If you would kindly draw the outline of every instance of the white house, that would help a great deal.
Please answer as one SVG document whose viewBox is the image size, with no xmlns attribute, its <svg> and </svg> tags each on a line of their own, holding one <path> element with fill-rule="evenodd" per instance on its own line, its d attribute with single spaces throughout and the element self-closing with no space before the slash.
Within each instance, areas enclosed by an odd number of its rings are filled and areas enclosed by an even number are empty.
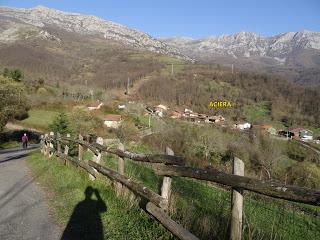
<svg viewBox="0 0 320 240">
<path fill-rule="evenodd" d="M 241 124 L 235 124 L 234 127 L 236 129 L 243 130 L 250 129 L 252 125 L 249 123 L 245 123 Z"/>
<path fill-rule="evenodd" d="M 155 107 L 155 112 L 157 116 L 162 117 L 163 117 L 165 112 L 169 109 L 167 106 L 160 104 L 159 105 Z"/>
<path fill-rule="evenodd" d="M 160 104 L 155 107 L 157 109 L 155 110 L 162 111 L 163 112 L 168 110 L 168 107 L 164 105 Z"/>
<path fill-rule="evenodd" d="M 109 114 L 104 117 L 104 125 L 105 125 L 110 128 L 118 128 L 120 125 L 122 121 L 122 119 L 121 115 L 111 114 Z"/>
<path fill-rule="evenodd" d="M 119 106 L 118 104 L 118 109 L 122 110 L 126 108 L 126 105 L 124 104 L 120 104 Z"/>
<path fill-rule="evenodd" d="M 102 102 L 100 103 L 96 106 L 90 106 L 87 108 L 91 111 L 92 110 L 96 110 L 102 108 L 100 107 L 104 105 Z"/>
<path fill-rule="evenodd" d="M 309 130 L 305 129 L 301 131 L 300 130 L 299 136 L 302 141 L 312 141 L 313 139 L 313 132 Z"/>
</svg>

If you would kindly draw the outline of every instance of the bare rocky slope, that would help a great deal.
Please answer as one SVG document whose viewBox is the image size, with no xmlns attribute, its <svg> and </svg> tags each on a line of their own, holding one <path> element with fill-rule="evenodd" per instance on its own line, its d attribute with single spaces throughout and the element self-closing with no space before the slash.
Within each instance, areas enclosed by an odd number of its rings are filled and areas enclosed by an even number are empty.
<svg viewBox="0 0 320 240">
<path fill-rule="evenodd" d="M 168 46 L 167 44 L 144 33 L 127 27 L 123 25 L 102 19 L 94 16 L 84 15 L 77 13 L 69 13 L 41 6 L 37 7 L 28 9 L 3 7 L 0 8 L 0 17 L 10 25 L 10 27 L 2 30 L 0 41 L 5 42 L 11 42 L 23 37 L 27 38 L 31 35 L 21 35 L 21 25 L 18 23 L 13 24 L 8 20 L 12 19 L 19 20 L 20 22 L 28 24 L 34 31 L 33 33 L 38 35 L 39 37 L 58 41 L 61 40 L 44 29 L 47 27 L 57 27 L 66 31 L 83 35 L 97 36 L 108 40 L 112 40 L 123 43 L 129 46 L 167 55 L 173 56 L 190 60 L 188 57 L 184 56 L 175 48 Z"/>
<path fill-rule="evenodd" d="M 178 49 L 183 53 L 198 60 L 226 64 L 233 64 L 237 67 L 245 68 L 249 70 L 264 71 L 270 73 L 282 74 L 292 78 L 299 83 L 312 84 L 320 84 L 320 32 L 302 31 L 300 32 L 289 32 L 269 37 L 260 36 L 254 33 L 246 32 L 241 32 L 236 34 L 230 35 L 212 36 L 204 39 L 176 38 L 162 39 L 168 44 Z"/>
</svg>

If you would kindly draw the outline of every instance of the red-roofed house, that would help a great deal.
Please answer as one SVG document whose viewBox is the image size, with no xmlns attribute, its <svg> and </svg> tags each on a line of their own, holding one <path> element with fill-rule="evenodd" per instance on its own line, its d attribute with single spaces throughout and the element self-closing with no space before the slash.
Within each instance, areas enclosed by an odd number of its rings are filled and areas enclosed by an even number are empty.
<svg viewBox="0 0 320 240">
<path fill-rule="evenodd" d="M 122 121 L 122 116 L 120 115 L 113 114 L 109 114 L 104 117 L 104 123 L 107 127 L 114 128 L 118 128 L 120 125 Z"/>
</svg>

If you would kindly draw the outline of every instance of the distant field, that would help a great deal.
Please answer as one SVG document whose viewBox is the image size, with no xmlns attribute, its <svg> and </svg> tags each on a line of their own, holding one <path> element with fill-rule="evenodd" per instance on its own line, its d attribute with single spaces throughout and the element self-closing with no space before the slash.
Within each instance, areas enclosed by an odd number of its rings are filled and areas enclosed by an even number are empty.
<svg viewBox="0 0 320 240">
<path fill-rule="evenodd" d="M 54 117 L 58 115 L 58 112 L 45 110 L 41 110 L 35 109 L 36 110 L 31 110 L 28 112 L 29 116 L 27 119 L 20 121 L 23 125 L 34 128 L 43 130 L 47 130 L 49 124 L 53 121 Z"/>
<path fill-rule="evenodd" d="M 166 56 L 162 56 L 158 58 L 161 63 L 166 65 L 165 69 L 162 70 L 162 73 L 167 74 L 171 74 L 172 69 L 174 73 L 174 74 L 181 73 L 185 66 L 184 64 L 187 63 L 183 60 L 182 60 L 175 58 Z M 172 67 L 172 63 L 173 65 L 173 70 Z"/>
<path fill-rule="evenodd" d="M 256 106 L 246 106 L 244 109 L 245 115 L 250 122 L 263 122 L 267 120 L 269 120 L 270 116 L 268 115 L 270 114 L 265 104 L 263 103 L 259 104 L 254 105 Z"/>
</svg>

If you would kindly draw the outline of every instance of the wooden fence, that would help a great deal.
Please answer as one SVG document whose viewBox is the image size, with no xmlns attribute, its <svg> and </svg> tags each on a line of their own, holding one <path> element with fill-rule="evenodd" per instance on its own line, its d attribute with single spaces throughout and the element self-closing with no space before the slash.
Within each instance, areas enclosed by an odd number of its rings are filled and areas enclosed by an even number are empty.
<svg viewBox="0 0 320 240">
<path fill-rule="evenodd" d="M 65 165 L 69 161 L 86 170 L 89 174 L 90 179 L 94 180 L 99 173 L 115 181 L 116 192 L 120 196 L 125 190 L 124 186 L 147 200 L 146 211 L 152 215 L 165 227 L 181 240 L 192 240 L 199 239 L 182 226 L 171 219 L 167 212 L 170 200 L 172 176 L 179 176 L 208 181 L 232 187 L 230 240 L 239 240 L 242 238 L 243 190 L 247 190 L 271 197 L 283 199 L 313 205 L 320 206 L 320 192 L 312 189 L 286 185 L 280 183 L 255 179 L 244 176 L 244 165 L 242 161 L 235 157 L 233 160 L 233 174 L 229 174 L 212 169 L 195 168 L 186 166 L 186 162 L 184 158 L 174 155 L 173 151 L 167 147 L 166 154 L 150 154 L 134 153 L 126 150 L 122 144 L 118 144 L 118 147 L 104 146 L 102 141 L 98 139 L 96 143 L 91 143 L 84 141 L 81 135 L 76 139 L 71 138 L 70 135 L 63 137 L 58 134 L 49 133 L 41 137 L 41 152 L 50 157 L 56 155 Z M 162 187 L 160 193 L 155 192 L 135 181 L 125 176 L 124 171 L 126 158 L 134 161 L 151 163 L 151 165 L 156 174 L 163 177 Z M 100 164 L 102 151 L 104 152 L 118 156 L 118 167 L 116 171 Z M 78 158 L 69 156 L 69 143 L 78 144 Z M 83 152 L 89 148 L 94 154 L 93 160 L 83 161 Z"/>
</svg>

